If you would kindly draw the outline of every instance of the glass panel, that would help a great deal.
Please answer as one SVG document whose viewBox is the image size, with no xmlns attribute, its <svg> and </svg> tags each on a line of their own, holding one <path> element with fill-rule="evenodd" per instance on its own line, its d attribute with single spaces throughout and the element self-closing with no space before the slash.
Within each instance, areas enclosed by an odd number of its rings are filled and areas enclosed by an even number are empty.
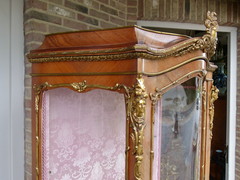
<svg viewBox="0 0 240 180">
<path fill-rule="evenodd" d="M 124 95 L 114 92 L 103 90 L 95 90 L 85 93 L 78 93 L 66 88 L 60 88 L 44 92 L 42 108 L 42 161 L 43 165 L 42 168 L 43 180 L 117 180 L 121 180 L 125 179 L 125 166 L 126 116 Z"/>
<path fill-rule="evenodd" d="M 154 167 L 159 167 L 153 170 L 153 180 L 157 179 L 166 180 L 195 180 L 199 178 L 200 162 L 200 137 L 201 127 L 200 123 L 201 113 L 201 97 L 201 79 L 195 78 L 183 83 L 165 93 L 156 106 L 154 134 L 154 153 L 155 151 Z"/>
</svg>

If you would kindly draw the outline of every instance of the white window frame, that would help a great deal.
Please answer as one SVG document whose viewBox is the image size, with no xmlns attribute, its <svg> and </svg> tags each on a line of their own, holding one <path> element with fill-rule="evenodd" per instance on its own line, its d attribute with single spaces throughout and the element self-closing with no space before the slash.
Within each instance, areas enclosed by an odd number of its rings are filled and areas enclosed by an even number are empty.
<svg viewBox="0 0 240 180">
<path fill-rule="evenodd" d="M 228 61 L 228 89 L 227 116 L 228 121 L 227 125 L 227 140 L 226 138 L 228 145 L 228 164 L 226 168 L 227 168 L 226 177 L 227 180 L 235 180 L 235 158 L 236 136 L 236 109 L 237 87 L 237 28 L 235 27 L 220 26 L 218 31 L 221 32 L 226 32 L 230 34 L 230 43 L 229 41 L 230 47 L 229 49 L 230 53 L 230 61 Z M 137 21 L 137 25 L 142 26 L 152 27 L 167 28 L 174 29 L 195 30 L 205 30 L 205 27 L 203 25 L 188 23 L 163 22 L 161 21 L 149 21 L 139 20 L 141 21 Z"/>
<path fill-rule="evenodd" d="M 0 120 L 0 179 L 5 180 L 24 180 L 24 49 L 23 26 L 23 0 L 0 0 L 0 49 Z"/>
</svg>

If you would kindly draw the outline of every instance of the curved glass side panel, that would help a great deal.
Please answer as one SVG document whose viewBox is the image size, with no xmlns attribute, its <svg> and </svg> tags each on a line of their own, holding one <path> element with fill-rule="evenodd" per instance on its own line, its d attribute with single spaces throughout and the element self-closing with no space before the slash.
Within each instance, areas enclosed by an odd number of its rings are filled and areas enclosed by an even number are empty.
<svg viewBox="0 0 240 180">
<path fill-rule="evenodd" d="M 199 78 L 193 78 L 171 89 L 163 95 L 156 105 L 154 132 L 154 153 L 155 151 L 154 167 L 158 167 L 153 172 L 153 180 L 157 179 L 166 180 L 196 180 L 199 178 L 200 164 L 200 153 L 201 149 L 200 145 L 201 129 L 201 87 L 202 83 Z"/>
<path fill-rule="evenodd" d="M 64 88 L 58 88 L 53 90 L 45 91 L 43 95 L 42 110 L 42 160 L 42 180 L 61 180 L 65 179 L 78 180 L 112 180 L 125 179 L 125 166 L 126 116 L 124 95 L 119 93 L 103 90 L 94 90 L 84 93 L 80 93 Z"/>
</svg>

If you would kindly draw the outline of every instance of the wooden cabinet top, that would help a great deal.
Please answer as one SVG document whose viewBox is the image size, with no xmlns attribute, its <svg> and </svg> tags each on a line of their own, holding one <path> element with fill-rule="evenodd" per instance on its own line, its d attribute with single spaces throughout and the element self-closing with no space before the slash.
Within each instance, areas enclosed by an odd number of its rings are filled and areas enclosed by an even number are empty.
<svg viewBox="0 0 240 180">
<path fill-rule="evenodd" d="M 82 31 L 72 32 L 53 34 L 47 35 L 43 43 L 38 49 L 31 51 L 32 54 L 45 52 L 69 51 L 91 50 L 110 49 L 116 48 L 131 47 L 137 45 L 145 45 L 151 47 L 160 49 L 167 48 L 178 43 L 186 40 L 190 38 L 190 37 L 182 35 L 154 31 L 146 29 L 136 26 L 131 26 L 129 27 L 123 27 L 111 29 L 97 30 Z"/>
<path fill-rule="evenodd" d="M 30 62 L 34 63 L 54 61 L 92 61 L 132 59 L 140 58 L 151 59 L 155 60 L 171 56 L 179 56 L 193 51 L 200 50 L 209 54 L 214 54 L 214 49 L 210 49 L 216 46 L 216 27 L 211 25 L 212 21 L 210 23 L 207 27 L 207 33 L 202 37 L 198 37 L 192 38 L 188 36 L 154 31 L 135 26 L 117 28 L 111 29 L 99 30 L 83 31 L 62 33 L 46 35 L 45 39 L 40 47 L 34 50 L 32 50 L 28 56 Z"/>
</svg>

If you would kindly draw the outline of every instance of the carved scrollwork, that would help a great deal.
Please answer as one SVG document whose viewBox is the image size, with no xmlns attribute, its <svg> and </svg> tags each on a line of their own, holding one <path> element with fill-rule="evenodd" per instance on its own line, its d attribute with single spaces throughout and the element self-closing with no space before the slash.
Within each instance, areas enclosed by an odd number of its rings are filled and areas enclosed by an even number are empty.
<svg viewBox="0 0 240 180">
<path fill-rule="evenodd" d="M 219 91 L 217 87 L 213 85 L 212 84 L 210 99 L 209 108 L 210 124 L 210 138 L 212 139 L 213 134 L 212 133 L 213 126 L 214 110 L 214 103 L 218 98 L 218 93 Z"/>
<path fill-rule="evenodd" d="M 137 81 L 131 93 L 130 102 L 130 110 L 129 116 L 133 132 L 131 133 L 131 137 L 134 145 L 133 148 L 133 155 L 135 156 L 135 160 L 134 175 L 136 179 L 137 180 L 142 180 L 142 173 L 140 169 L 142 163 L 143 157 L 143 141 L 144 137 L 145 119 L 145 113 L 146 99 L 148 96 L 145 89 L 143 78 L 141 76 L 137 78 Z"/>
<path fill-rule="evenodd" d="M 216 14 L 215 12 L 209 12 L 208 10 L 207 16 L 207 20 L 206 18 L 205 23 L 207 34 L 205 34 L 199 42 L 199 44 L 202 48 L 205 53 L 207 53 L 207 56 L 209 60 L 215 53 L 217 42 L 217 32 L 218 26 Z"/>
<path fill-rule="evenodd" d="M 211 58 L 215 53 L 217 42 L 217 34 L 218 24 L 216 15 L 218 15 L 214 12 L 207 11 L 207 17 L 205 21 L 206 33 L 205 35 L 204 35 L 194 43 L 191 45 L 185 47 L 181 50 L 178 52 L 177 52 L 175 56 L 177 56 L 185 54 L 188 52 L 192 52 L 192 51 L 200 49 L 204 51 L 203 52 L 207 54 L 207 57 L 209 61 Z"/>
</svg>

